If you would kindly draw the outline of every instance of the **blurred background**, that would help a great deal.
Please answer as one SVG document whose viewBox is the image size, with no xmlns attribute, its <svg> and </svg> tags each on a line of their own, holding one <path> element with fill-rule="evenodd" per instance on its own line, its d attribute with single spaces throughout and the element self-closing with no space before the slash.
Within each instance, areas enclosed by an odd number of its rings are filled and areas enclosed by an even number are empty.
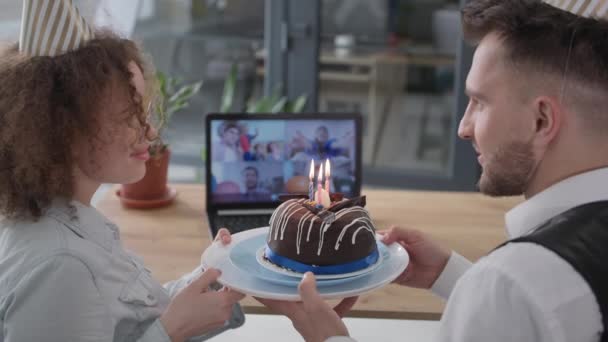
<svg viewBox="0 0 608 342">
<path fill-rule="evenodd" d="M 169 75 L 190 82 L 203 81 L 202 89 L 192 100 L 189 107 L 174 116 L 166 133 L 173 152 L 169 174 L 171 182 L 203 182 L 205 169 L 201 154 L 205 141 L 203 124 L 206 113 L 219 112 L 225 82 L 232 66 L 237 65 L 237 84 L 232 111 L 244 111 L 251 100 L 277 92 L 292 98 L 305 94 L 308 99 L 306 112 L 358 112 L 364 116 L 364 180 L 365 185 L 444 190 L 474 190 L 478 169 L 472 149 L 457 139 L 456 128 L 466 101 L 462 90 L 463 78 L 470 60 L 470 51 L 461 44 L 458 0 L 199 0 L 138 0 L 134 1 L 74 0 L 88 21 L 100 25 L 118 22 L 121 33 L 142 43 L 158 69 Z M 22 1 L 0 0 L 0 41 L 9 42 L 18 40 Z"/>
</svg>

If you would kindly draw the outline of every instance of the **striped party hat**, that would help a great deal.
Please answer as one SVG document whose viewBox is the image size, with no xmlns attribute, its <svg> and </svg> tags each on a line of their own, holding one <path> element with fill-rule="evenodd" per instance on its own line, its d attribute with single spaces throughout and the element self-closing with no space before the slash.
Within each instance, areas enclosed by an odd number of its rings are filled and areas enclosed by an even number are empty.
<svg viewBox="0 0 608 342">
<path fill-rule="evenodd" d="M 608 20 L 608 0 L 541 0 L 544 2 L 560 9 L 583 17 L 604 20 Z"/>
<path fill-rule="evenodd" d="M 30 56 L 56 56 L 76 49 L 85 42 L 93 38 L 93 32 L 71 0 L 23 0 L 23 10 L 19 43 L 19 51 Z"/>
</svg>

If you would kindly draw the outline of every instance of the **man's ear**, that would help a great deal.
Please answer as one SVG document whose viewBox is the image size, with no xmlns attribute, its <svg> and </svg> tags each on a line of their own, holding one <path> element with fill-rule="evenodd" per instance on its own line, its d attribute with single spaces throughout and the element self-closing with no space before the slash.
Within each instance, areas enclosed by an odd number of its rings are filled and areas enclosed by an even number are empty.
<svg viewBox="0 0 608 342">
<path fill-rule="evenodd" d="M 562 105 L 554 98 L 547 96 L 541 96 L 534 100 L 534 139 L 535 143 L 541 146 L 547 146 L 554 140 L 562 128 L 564 117 L 564 113 Z"/>
</svg>

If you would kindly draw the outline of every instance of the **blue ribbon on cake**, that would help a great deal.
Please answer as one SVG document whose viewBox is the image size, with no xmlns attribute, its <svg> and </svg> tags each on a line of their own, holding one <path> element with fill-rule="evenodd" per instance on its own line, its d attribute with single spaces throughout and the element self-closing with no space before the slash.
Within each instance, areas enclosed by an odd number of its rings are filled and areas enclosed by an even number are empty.
<svg viewBox="0 0 608 342">
<path fill-rule="evenodd" d="M 352 273 L 366 268 L 376 263 L 379 257 L 379 252 L 377 248 L 369 255 L 367 257 L 347 263 L 343 264 L 323 266 L 317 266 L 305 264 L 280 255 L 271 250 L 267 245 L 265 251 L 265 257 L 274 264 L 299 273 L 311 272 L 317 275 L 330 275 Z"/>
</svg>

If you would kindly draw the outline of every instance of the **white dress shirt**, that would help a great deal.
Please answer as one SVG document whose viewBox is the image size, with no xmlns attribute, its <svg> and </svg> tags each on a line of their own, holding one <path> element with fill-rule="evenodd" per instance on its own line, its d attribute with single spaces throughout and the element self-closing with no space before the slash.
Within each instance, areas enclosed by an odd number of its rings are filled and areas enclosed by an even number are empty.
<svg viewBox="0 0 608 342">
<path fill-rule="evenodd" d="M 603 329 L 602 318 L 597 301 L 590 287 L 569 263 L 551 251 L 533 243 L 513 243 L 496 250 L 472 265 L 461 256 L 453 253 L 445 269 L 431 289 L 442 298 L 449 298 L 441 323 L 437 341 L 468 342 L 484 341 L 505 342 L 510 341 L 567 342 L 599 342 Z M 529 234 L 549 219 L 579 205 L 608 199 L 608 167 L 571 177 L 556 184 L 519 205 L 506 214 L 506 227 L 510 239 Z M 332 337 L 326 342 L 355 341 L 347 337 Z M 403 338 L 407 340 L 407 332 L 403 331 Z"/>
</svg>

